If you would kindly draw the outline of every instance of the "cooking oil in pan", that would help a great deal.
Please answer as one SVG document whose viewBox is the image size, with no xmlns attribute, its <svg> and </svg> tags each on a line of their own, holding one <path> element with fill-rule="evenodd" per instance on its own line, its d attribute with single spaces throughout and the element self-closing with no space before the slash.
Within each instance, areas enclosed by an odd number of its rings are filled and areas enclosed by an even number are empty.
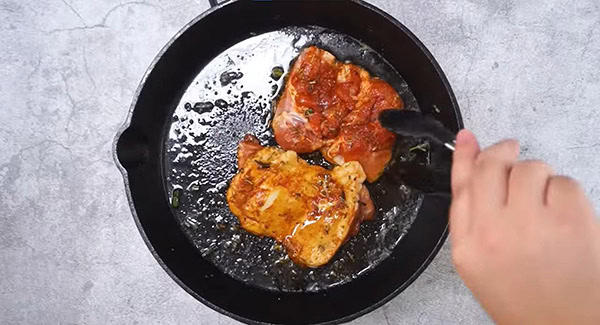
<svg viewBox="0 0 600 325">
<path fill-rule="evenodd" d="M 378 208 L 375 221 L 363 223 L 359 234 L 348 241 L 328 264 L 315 270 L 301 267 L 292 262 L 281 245 L 272 239 L 249 234 L 240 228 L 238 220 L 229 210 L 225 196 L 230 181 L 237 171 L 236 151 L 239 141 L 247 134 L 253 134 L 265 145 L 276 145 L 270 125 L 272 117 L 272 102 L 280 92 L 291 63 L 303 48 L 309 45 L 316 45 L 330 51 L 340 59 L 360 65 L 397 88 L 409 109 L 418 109 L 416 101 L 405 83 L 390 65 L 372 50 L 360 42 L 348 36 L 316 27 L 296 27 L 268 33 L 250 38 L 226 50 L 206 66 L 189 86 L 175 110 L 165 146 L 166 185 L 171 195 L 174 213 L 185 233 L 203 256 L 228 275 L 243 282 L 270 290 L 293 291 L 318 291 L 346 283 L 364 274 L 390 255 L 415 218 L 423 198 L 403 185 L 382 177 L 380 181 L 369 186 L 373 200 Z M 318 153 L 304 156 L 309 162 L 331 168 Z"/>
</svg>

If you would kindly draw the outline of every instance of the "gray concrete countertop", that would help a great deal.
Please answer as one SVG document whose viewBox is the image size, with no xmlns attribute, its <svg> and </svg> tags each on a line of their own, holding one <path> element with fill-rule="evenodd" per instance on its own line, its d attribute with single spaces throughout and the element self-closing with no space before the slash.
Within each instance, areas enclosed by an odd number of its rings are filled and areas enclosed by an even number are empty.
<svg viewBox="0 0 600 325">
<path fill-rule="evenodd" d="M 0 0 L 0 192 L 0 324 L 131 324 L 232 324 L 236 322 L 196 302 L 166 275 L 148 251 L 135 226 L 128 207 L 121 177 L 111 158 L 111 141 L 126 115 L 135 90 L 148 65 L 165 43 L 186 23 L 208 8 L 207 0 Z M 526 1 L 504 0 L 371 0 L 405 24 L 426 44 L 444 69 L 456 93 L 466 123 L 486 145 L 507 136 L 521 139 L 525 158 L 544 158 L 562 172 L 581 180 L 596 206 L 600 207 L 600 31 L 600 1 L 542 0 Z M 455 273 L 447 244 L 428 269 L 409 289 L 383 307 L 359 319 L 353 324 L 479 324 L 491 322 Z"/>
</svg>

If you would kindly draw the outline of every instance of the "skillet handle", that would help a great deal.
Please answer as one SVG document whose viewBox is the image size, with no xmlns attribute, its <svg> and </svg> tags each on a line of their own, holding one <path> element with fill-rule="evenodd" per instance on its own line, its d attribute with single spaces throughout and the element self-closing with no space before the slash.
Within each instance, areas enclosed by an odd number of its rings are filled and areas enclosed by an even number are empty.
<svg viewBox="0 0 600 325">
<path fill-rule="evenodd" d="M 209 2 L 212 8 L 213 7 L 218 6 L 220 4 L 228 0 L 209 0 Z"/>
</svg>

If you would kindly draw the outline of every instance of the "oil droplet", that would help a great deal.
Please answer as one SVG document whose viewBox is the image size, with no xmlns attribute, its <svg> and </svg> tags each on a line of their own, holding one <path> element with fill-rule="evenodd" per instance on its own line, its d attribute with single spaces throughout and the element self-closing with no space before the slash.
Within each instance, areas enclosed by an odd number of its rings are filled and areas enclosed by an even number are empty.
<svg viewBox="0 0 600 325">
<path fill-rule="evenodd" d="M 244 75 L 240 72 L 226 71 L 221 74 L 220 78 L 220 82 L 222 87 L 226 86 L 233 82 L 235 80 L 241 79 Z"/>
<path fill-rule="evenodd" d="M 199 113 L 202 113 L 209 112 L 213 109 L 214 105 L 212 102 L 199 102 L 194 105 L 194 110 Z"/>
<path fill-rule="evenodd" d="M 215 105 L 220 108 L 226 108 L 228 107 L 228 103 L 224 100 L 223 99 L 219 99 L 215 101 Z"/>
</svg>

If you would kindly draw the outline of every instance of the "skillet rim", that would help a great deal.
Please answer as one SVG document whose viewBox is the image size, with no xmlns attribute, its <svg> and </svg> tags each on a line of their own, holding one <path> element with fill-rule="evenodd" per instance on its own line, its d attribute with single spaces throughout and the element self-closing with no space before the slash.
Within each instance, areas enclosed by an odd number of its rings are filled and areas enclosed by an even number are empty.
<svg viewBox="0 0 600 325">
<path fill-rule="evenodd" d="M 182 288 L 194 298 L 210 308 L 233 319 L 249 324 L 273 324 L 249 319 L 230 312 L 210 302 L 190 288 L 174 274 L 158 254 L 147 236 L 138 216 L 132 196 L 128 174 L 126 169 L 119 160 L 117 152 L 118 142 L 125 131 L 130 127 L 132 119 L 140 94 L 144 87 L 149 76 L 163 56 L 177 39 L 195 24 L 214 12 L 224 7 L 243 0 L 227 0 L 205 11 L 186 24 L 175 34 L 169 40 L 160 50 L 146 70 L 138 85 L 124 123 L 119 128 L 112 144 L 112 155 L 117 168 L 121 173 L 123 178 L 128 202 L 135 224 L 144 242 L 157 262 L 170 277 Z M 405 34 L 422 52 L 431 64 L 443 85 L 449 97 L 456 119 L 457 129 L 462 129 L 464 125 L 457 100 L 449 82 L 441 67 L 427 48 L 410 30 L 394 17 L 376 6 L 363 0 L 345 0 L 357 4 L 366 9 L 374 12 L 388 21 Z M 446 226 L 434 248 L 423 262 L 411 276 L 401 285 L 384 298 L 368 307 L 347 316 L 330 321 L 314 323 L 318 325 L 346 323 L 365 315 L 379 308 L 398 295 L 412 284 L 423 272 L 437 255 L 448 237 L 449 225 L 446 221 Z M 439 192 L 432 194 L 425 194 L 425 196 L 440 196 Z M 447 194 L 440 194 L 444 197 L 451 197 Z"/>
</svg>

